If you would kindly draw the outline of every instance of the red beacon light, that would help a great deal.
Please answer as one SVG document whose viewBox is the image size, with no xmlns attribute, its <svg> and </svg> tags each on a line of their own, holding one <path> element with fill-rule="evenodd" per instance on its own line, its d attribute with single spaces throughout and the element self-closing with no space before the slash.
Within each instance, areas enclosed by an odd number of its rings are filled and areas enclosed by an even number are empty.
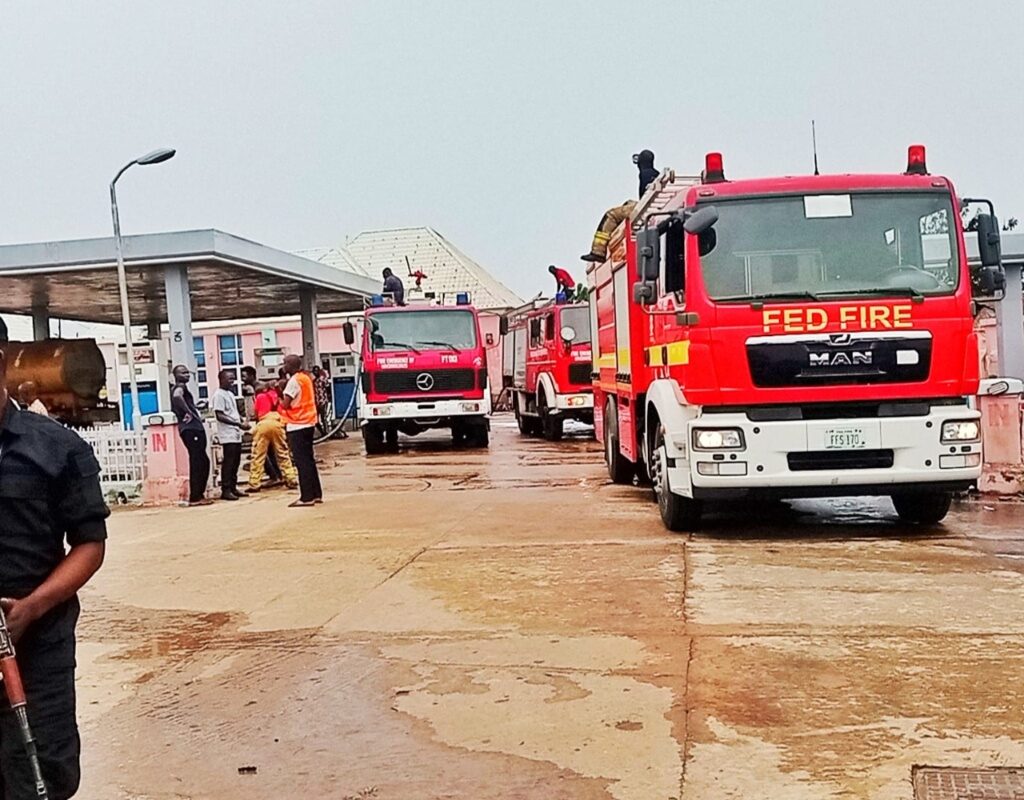
<svg viewBox="0 0 1024 800">
<path fill-rule="evenodd" d="M 926 151 L 924 145 L 916 144 L 908 146 L 908 157 L 906 175 L 928 175 L 926 163 Z"/>
<path fill-rule="evenodd" d="M 724 168 L 722 154 L 718 152 L 711 152 L 706 155 L 703 183 L 712 183 L 725 182 Z"/>
</svg>

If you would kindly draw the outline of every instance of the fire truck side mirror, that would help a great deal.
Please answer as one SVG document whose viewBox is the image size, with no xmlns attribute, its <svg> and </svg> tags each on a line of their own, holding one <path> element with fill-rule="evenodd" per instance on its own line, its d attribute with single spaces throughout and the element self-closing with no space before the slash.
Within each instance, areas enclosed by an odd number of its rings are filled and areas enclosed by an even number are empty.
<svg viewBox="0 0 1024 800">
<path fill-rule="evenodd" d="M 636 240 L 639 263 L 639 275 L 644 281 L 651 282 L 656 281 L 659 276 L 660 264 L 660 240 L 657 230 L 653 228 L 644 228 L 637 232 Z"/>
<path fill-rule="evenodd" d="M 633 286 L 633 303 L 640 305 L 651 305 L 655 303 L 656 285 L 653 281 L 638 281 Z"/>
<path fill-rule="evenodd" d="M 355 330 L 353 324 L 350 322 L 345 322 L 342 326 L 343 336 L 345 343 L 350 346 L 354 345 L 355 341 Z"/>
<path fill-rule="evenodd" d="M 508 334 L 509 326 L 509 322 L 507 317 L 503 316 L 499 318 L 499 331 L 500 335 L 504 336 Z"/>
<path fill-rule="evenodd" d="M 997 300 L 1002 298 L 1005 293 L 1006 281 L 1005 273 L 1001 266 L 980 266 L 972 270 L 972 294 L 974 298 L 981 299 Z"/>
<path fill-rule="evenodd" d="M 688 234 L 699 235 L 710 229 L 719 220 L 719 213 L 715 206 L 702 206 L 695 211 L 687 214 L 684 224 L 684 229 Z"/>
<path fill-rule="evenodd" d="M 1001 241 L 997 218 L 992 214 L 978 214 L 977 219 L 978 246 L 981 265 L 985 267 L 996 267 L 1001 266 Z"/>
</svg>

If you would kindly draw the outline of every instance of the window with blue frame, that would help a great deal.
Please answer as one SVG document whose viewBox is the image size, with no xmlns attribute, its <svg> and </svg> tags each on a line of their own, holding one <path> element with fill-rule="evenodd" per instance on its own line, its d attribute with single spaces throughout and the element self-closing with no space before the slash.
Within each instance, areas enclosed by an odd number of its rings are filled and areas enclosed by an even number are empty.
<svg viewBox="0 0 1024 800">
<path fill-rule="evenodd" d="M 235 392 L 240 394 L 241 382 L 241 376 L 240 371 L 244 361 L 242 349 L 242 336 L 238 334 L 223 334 L 218 336 L 218 343 L 221 369 L 231 370 L 234 374 Z"/>
<path fill-rule="evenodd" d="M 193 349 L 196 366 L 195 384 L 198 399 L 209 399 L 209 394 L 208 377 L 205 348 L 205 339 L 201 336 L 193 336 Z"/>
</svg>

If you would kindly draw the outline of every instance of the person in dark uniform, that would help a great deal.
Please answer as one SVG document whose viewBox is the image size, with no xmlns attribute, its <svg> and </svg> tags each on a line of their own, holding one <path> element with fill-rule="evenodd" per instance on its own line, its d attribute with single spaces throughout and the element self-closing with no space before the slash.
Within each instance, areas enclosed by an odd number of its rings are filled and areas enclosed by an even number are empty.
<svg viewBox="0 0 1024 800">
<path fill-rule="evenodd" d="M 400 278 L 389 268 L 385 268 L 382 273 L 383 279 L 383 293 L 393 297 L 395 305 L 400 306 L 405 306 L 404 293 L 404 285 Z"/>
<path fill-rule="evenodd" d="M 645 149 L 633 156 L 633 162 L 637 165 L 639 174 L 639 192 L 638 197 L 642 198 L 649 185 L 658 177 L 659 173 L 654 166 L 655 155 L 652 151 Z"/>
<path fill-rule="evenodd" d="M 205 427 L 192 395 L 188 388 L 191 372 L 183 365 L 178 365 L 173 368 L 174 383 L 171 395 L 171 404 L 178 421 L 178 432 L 188 453 L 189 461 L 189 506 L 209 505 L 213 502 L 205 497 L 205 492 L 209 478 L 210 462 L 207 452 L 207 439 Z"/>
<path fill-rule="evenodd" d="M 102 565 L 105 550 L 107 510 L 99 483 L 99 465 L 90 447 L 77 434 L 44 417 L 17 408 L 6 392 L 6 361 L 0 347 L 0 598 L 18 651 L 17 655 L 27 695 L 27 710 L 37 742 L 42 771 L 51 800 L 66 800 L 76 793 L 80 780 L 80 742 L 76 717 L 75 688 L 75 630 L 80 608 L 76 593 Z M 0 691 L 0 800 L 27 800 L 38 797 L 13 713 Z"/>
</svg>

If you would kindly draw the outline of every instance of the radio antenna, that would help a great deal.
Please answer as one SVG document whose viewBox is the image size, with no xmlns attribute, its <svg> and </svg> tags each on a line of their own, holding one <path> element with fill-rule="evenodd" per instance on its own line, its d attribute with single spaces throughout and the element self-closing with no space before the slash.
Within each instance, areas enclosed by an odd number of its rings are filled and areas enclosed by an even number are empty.
<svg viewBox="0 0 1024 800">
<path fill-rule="evenodd" d="M 820 175 L 816 143 L 816 137 L 815 120 L 812 119 L 812 147 L 813 151 L 814 173 L 812 173 L 816 176 Z"/>
</svg>

